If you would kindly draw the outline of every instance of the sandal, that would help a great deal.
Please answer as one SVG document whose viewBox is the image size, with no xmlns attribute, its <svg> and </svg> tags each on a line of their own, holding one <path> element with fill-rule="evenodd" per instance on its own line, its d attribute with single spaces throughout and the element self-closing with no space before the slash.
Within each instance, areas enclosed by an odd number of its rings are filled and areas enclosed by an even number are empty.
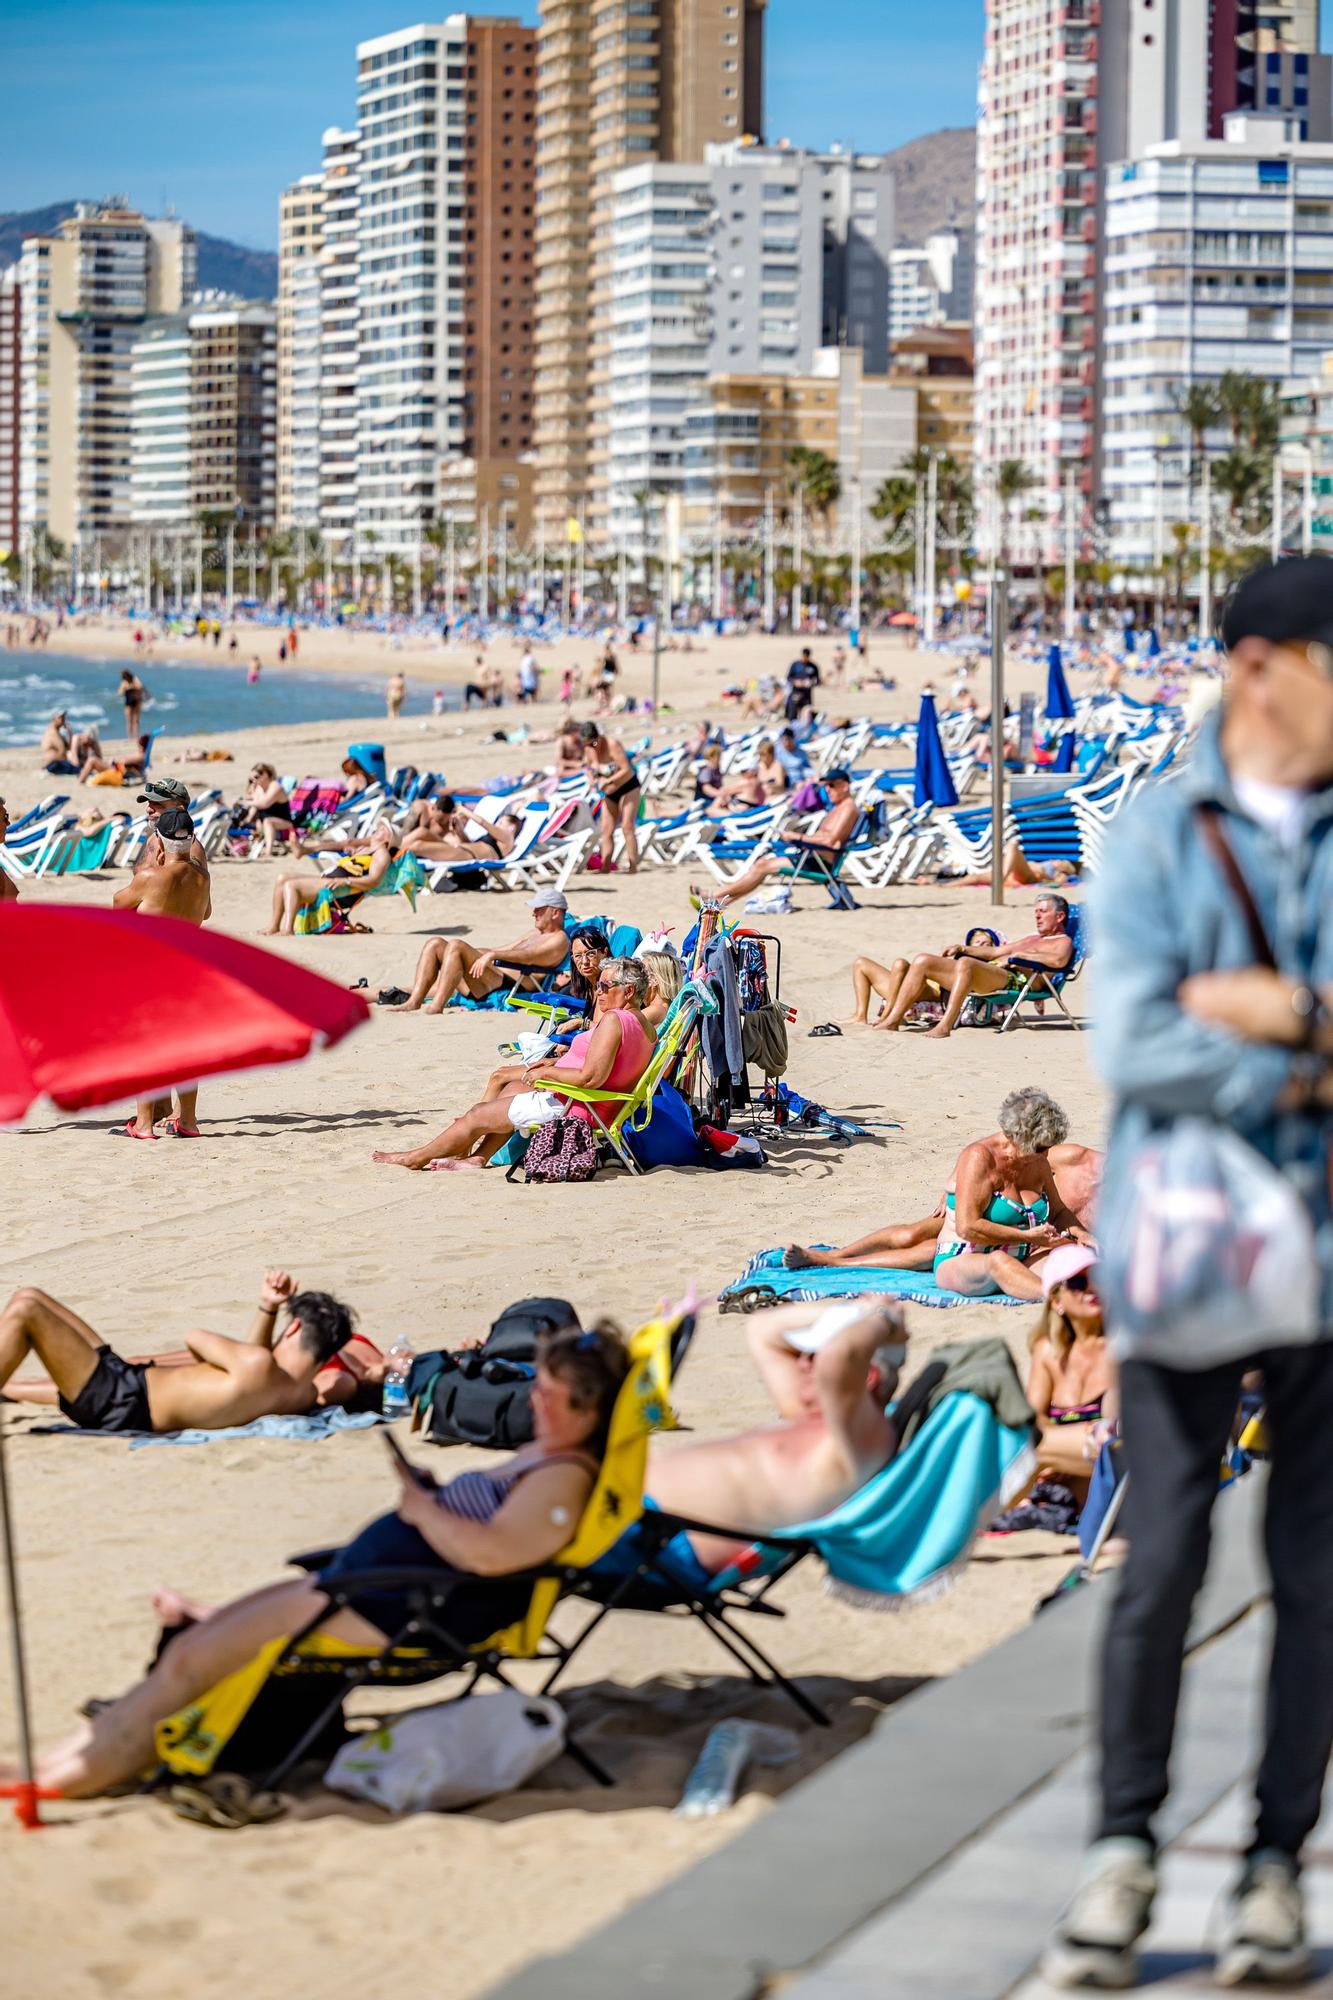
<svg viewBox="0 0 1333 2000">
<path fill-rule="evenodd" d="M 809 1038 L 830 1037 L 842 1037 L 842 1028 L 835 1023 L 827 1022 L 813 1027 L 809 1032 Z"/>
<path fill-rule="evenodd" d="M 152 1131 L 146 1134 L 136 1130 L 134 1119 L 129 1119 L 125 1125 L 111 1128 L 111 1136 L 127 1137 L 134 1140 L 147 1141 L 155 1140 L 157 1134 Z"/>
<path fill-rule="evenodd" d="M 781 1302 L 776 1291 L 771 1287 L 760 1284 L 751 1284 L 720 1296 L 717 1303 L 719 1312 L 737 1312 L 746 1314 L 777 1305 Z"/>
<path fill-rule="evenodd" d="M 171 1137 L 181 1139 L 199 1139 L 202 1135 L 198 1127 L 188 1131 L 182 1129 L 179 1118 L 173 1116 L 165 1121 L 164 1132 Z"/>
<path fill-rule="evenodd" d="M 258 1790 L 251 1781 L 234 1772 L 215 1772 L 197 1780 L 180 1782 L 168 1787 L 167 1798 L 177 1815 L 194 1823 L 225 1830 L 236 1830 L 250 1825 L 265 1824 L 284 1814 L 288 1808 L 278 1794 Z"/>
<path fill-rule="evenodd" d="M 383 988 L 379 990 L 376 997 L 377 1004 L 381 1006 L 401 1006 L 410 999 L 409 991 L 396 986 Z"/>
</svg>

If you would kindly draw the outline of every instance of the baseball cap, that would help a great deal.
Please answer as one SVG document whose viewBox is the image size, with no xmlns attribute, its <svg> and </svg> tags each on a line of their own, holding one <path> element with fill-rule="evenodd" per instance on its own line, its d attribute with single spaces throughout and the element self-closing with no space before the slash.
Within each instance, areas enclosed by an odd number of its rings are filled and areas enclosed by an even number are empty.
<svg viewBox="0 0 1333 2000">
<path fill-rule="evenodd" d="M 171 807 L 161 813 L 156 824 L 156 830 L 162 838 L 169 840 L 182 840 L 194 837 L 194 823 L 188 811 L 178 807 Z"/>
<path fill-rule="evenodd" d="M 532 899 L 530 907 L 534 911 L 543 908 L 551 908 L 567 911 L 569 907 L 567 898 L 560 890 L 553 888 L 539 889 Z"/>
<path fill-rule="evenodd" d="M 147 780 L 144 794 L 138 795 L 138 802 L 188 807 L 190 799 L 189 787 L 182 780 L 168 777 Z"/>
<path fill-rule="evenodd" d="M 842 782 L 851 783 L 851 774 L 845 767 L 835 767 L 828 771 L 825 777 L 825 783 Z"/>
<path fill-rule="evenodd" d="M 1230 595 L 1221 620 L 1220 633 L 1224 648 L 1229 651 L 1245 638 L 1256 637 L 1276 644 L 1317 641 L 1333 647 L 1333 563 L 1325 556 L 1294 557 L 1259 567 L 1240 580 Z"/>
<path fill-rule="evenodd" d="M 1094 1267 L 1098 1261 L 1096 1251 L 1084 1245 L 1072 1243 L 1059 1246 L 1042 1263 L 1039 1272 L 1043 1292 L 1047 1297 L 1055 1287 Z"/>
</svg>

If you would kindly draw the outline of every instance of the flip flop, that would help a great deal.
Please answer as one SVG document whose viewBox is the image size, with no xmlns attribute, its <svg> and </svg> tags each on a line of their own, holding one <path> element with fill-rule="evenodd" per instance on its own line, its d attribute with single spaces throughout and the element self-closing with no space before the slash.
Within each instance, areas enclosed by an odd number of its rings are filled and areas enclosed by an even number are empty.
<svg viewBox="0 0 1333 2000">
<path fill-rule="evenodd" d="M 111 1128 L 111 1136 L 125 1137 L 129 1139 L 147 1141 L 155 1140 L 156 1136 L 155 1131 L 145 1134 L 135 1129 L 133 1118 L 124 1125 Z"/>
<path fill-rule="evenodd" d="M 828 1022 L 816 1026 L 809 1031 L 809 1038 L 830 1037 L 842 1037 L 842 1028 L 834 1023 Z"/>
<path fill-rule="evenodd" d="M 199 1139 L 202 1135 L 198 1128 L 191 1131 L 182 1131 L 178 1117 L 172 1117 L 165 1121 L 164 1132 L 171 1137 L 179 1139 Z"/>
<path fill-rule="evenodd" d="M 237 1773 L 212 1773 L 198 1780 L 177 1782 L 168 1789 L 167 1798 L 177 1815 L 194 1823 L 225 1830 L 236 1830 L 249 1825 L 266 1823 L 286 1813 L 286 1806 L 277 1794 L 258 1790 Z"/>
<path fill-rule="evenodd" d="M 376 998 L 376 1003 L 381 1006 L 400 1006 L 410 998 L 409 991 L 400 987 L 387 987 L 378 991 Z"/>
</svg>

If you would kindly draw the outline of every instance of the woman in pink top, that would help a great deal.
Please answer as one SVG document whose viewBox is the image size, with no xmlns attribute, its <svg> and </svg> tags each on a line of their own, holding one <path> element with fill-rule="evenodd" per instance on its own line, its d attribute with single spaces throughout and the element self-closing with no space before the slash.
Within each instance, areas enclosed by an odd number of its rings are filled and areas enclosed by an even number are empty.
<svg viewBox="0 0 1333 2000">
<path fill-rule="evenodd" d="M 418 1170 L 435 1167 L 483 1167 L 514 1130 L 537 1125 L 564 1114 L 590 1119 L 589 1107 L 565 1104 L 559 1095 L 562 1081 L 589 1091 L 629 1092 L 642 1076 L 653 1053 L 654 1037 L 640 1012 L 648 992 L 647 972 L 636 958 L 607 959 L 598 976 L 592 1028 L 577 1035 L 564 1056 L 495 1072 L 485 1097 L 426 1145 L 404 1152 L 377 1151 L 374 1160 Z"/>
</svg>

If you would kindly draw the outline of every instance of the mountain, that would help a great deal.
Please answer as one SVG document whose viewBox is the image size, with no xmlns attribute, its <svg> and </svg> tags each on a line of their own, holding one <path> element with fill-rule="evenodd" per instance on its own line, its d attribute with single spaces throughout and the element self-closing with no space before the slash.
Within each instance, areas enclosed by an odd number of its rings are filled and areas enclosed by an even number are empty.
<svg viewBox="0 0 1333 2000">
<path fill-rule="evenodd" d="M 199 231 L 198 238 L 198 276 L 200 289 L 221 291 L 249 299 L 273 299 L 277 289 L 277 253 L 252 249 Z M 75 213 L 75 202 L 68 201 L 24 212 L 0 213 L 0 270 L 18 257 L 24 235 L 52 233 L 63 219 Z"/>
<path fill-rule="evenodd" d="M 921 246 L 932 232 L 950 227 L 971 230 L 975 227 L 976 134 L 972 128 L 952 128 L 931 133 L 910 141 L 885 155 L 895 180 L 896 234 L 899 245 Z"/>
</svg>

